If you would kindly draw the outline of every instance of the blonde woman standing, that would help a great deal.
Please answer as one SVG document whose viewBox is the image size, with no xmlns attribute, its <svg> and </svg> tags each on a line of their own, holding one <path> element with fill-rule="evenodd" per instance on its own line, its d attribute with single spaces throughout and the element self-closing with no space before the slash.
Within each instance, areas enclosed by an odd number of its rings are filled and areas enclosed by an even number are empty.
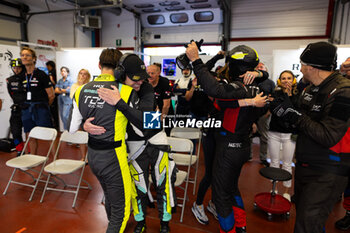
<svg viewBox="0 0 350 233">
<path fill-rule="evenodd" d="M 83 85 L 89 82 L 90 82 L 91 75 L 87 69 L 81 69 L 78 74 L 77 82 L 75 83 L 71 86 L 70 97 L 72 99 L 76 90 L 78 87 Z"/>
</svg>

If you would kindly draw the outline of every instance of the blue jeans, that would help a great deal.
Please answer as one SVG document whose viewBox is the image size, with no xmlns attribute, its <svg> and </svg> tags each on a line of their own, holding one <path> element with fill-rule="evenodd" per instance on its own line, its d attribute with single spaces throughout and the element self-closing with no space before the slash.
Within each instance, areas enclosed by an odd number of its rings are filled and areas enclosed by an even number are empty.
<svg viewBox="0 0 350 233">
<path fill-rule="evenodd" d="M 67 130 L 68 126 L 67 127 L 68 119 L 70 114 L 70 110 L 72 105 L 71 103 L 67 103 L 62 100 L 62 98 L 58 98 L 58 103 L 60 116 L 63 123 L 64 130 Z"/>
<path fill-rule="evenodd" d="M 43 102 L 27 102 L 24 104 L 28 106 L 22 109 L 22 119 L 24 130 L 25 133 L 31 132 L 29 131 L 36 126 L 48 127 L 52 127 L 51 117 L 49 107 L 47 103 Z"/>
</svg>

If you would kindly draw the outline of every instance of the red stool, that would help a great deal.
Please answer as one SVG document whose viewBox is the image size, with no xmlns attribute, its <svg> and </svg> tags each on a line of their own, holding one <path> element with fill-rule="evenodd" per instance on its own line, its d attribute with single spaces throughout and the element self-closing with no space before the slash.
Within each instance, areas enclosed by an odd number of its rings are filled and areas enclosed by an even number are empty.
<svg viewBox="0 0 350 233">
<path fill-rule="evenodd" d="M 289 218 L 291 205 L 290 201 L 275 192 L 276 186 L 276 181 L 287 181 L 293 178 L 289 172 L 279 168 L 267 167 L 260 169 L 259 173 L 264 177 L 272 180 L 272 193 L 266 192 L 260 193 L 255 195 L 254 202 L 254 207 L 257 208 L 257 207 L 266 212 L 268 216 L 268 220 L 272 220 L 272 214 L 284 215 L 287 219 Z"/>
</svg>

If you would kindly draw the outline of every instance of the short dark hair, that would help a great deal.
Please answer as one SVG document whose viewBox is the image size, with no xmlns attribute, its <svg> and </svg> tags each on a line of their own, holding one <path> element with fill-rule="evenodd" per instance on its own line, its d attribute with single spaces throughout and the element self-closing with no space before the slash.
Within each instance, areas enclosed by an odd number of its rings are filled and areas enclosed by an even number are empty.
<svg viewBox="0 0 350 233">
<path fill-rule="evenodd" d="M 162 66 L 161 63 L 157 63 L 155 62 L 152 64 L 158 67 L 159 67 L 160 72 L 162 70 Z"/>
<path fill-rule="evenodd" d="M 54 69 L 56 69 L 56 65 L 54 61 L 50 60 L 51 61 L 46 62 L 46 66 L 50 66 Z"/>
<path fill-rule="evenodd" d="M 115 69 L 118 64 L 121 57 L 122 57 L 122 53 L 117 49 L 113 48 L 107 48 L 102 51 L 99 58 L 99 61 L 102 68 L 106 67 L 107 68 Z"/>
<path fill-rule="evenodd" d="M 61 72 L 63 68 L 64 69 L 68 72 L 66 73 L 70 73 L 70 71 L 68 67 L 62 66 L 60 69 Z"/>
</svg>

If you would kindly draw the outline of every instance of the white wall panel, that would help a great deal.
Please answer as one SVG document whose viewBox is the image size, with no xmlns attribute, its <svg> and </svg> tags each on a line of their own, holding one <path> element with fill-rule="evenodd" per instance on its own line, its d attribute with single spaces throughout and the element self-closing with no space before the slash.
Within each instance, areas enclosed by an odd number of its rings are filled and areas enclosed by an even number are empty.
<svg viewBox="0 0 350 233">
<path fill-rule="evenodd" d="M 258 0 L 233 0 L 231 5 L 232 9 L 231 26 L 231 37 L 235 38 L 256 37 L 272 37 L 295 36 L 304 36 L 325 35 L 328 12 L 328 4 L 329 0 L 311 0 L 307 1 L 301 0 L 288 1 L 272 0 L 266 0 L 262 2 Z"/>
<path fill-rule="evenodd" d="M 121 47 L 135 47 L 135 42 L 134 38 L 135 34 L 135 20 L 133 14 L 123 9 L 120 16 L 115 15 L 115 14 L 108 11 L 103 11 L 102 16 L 101 44 L 101 46 L 106 47 L 116 47 L 116 39 L 122 39 L 122 43 Z M 119 28 L 118 26 L 119 23 Z"/>
<path fill-rule="evenodd" d="M 50 41 L 55 40 L 53 41 L 57 42 L 59 47 L 74 47 L 73 24 L 73 12 L 64 12 L 62 13 L 58 13 L 35 15 L 31 17 L 28 23 L 28 38 L 29 42 L 35 43 L 39 40 Z M 83 31 L 82 27 L 77 27 L 76 36 L 76 47 L 91 47 L 91 31 Z M 21 0 L 21 2 L 28 5 L 31 12 L 48 11 L 44 0 Z M 3 21 L 0 21 L 0 27 L 2 30 L 4 27 L 6 33 L 13 33 L 10 35 L 16 36 L 15 38 L 20 38 L 20 28 L 19 24 L 14 24 L 9 21 L 4 22 L 5 28 L 1 23 Z M 62 9 L 67 9 L 72 8 L 71 5 L 66 4 L 59 1 L 55 2 L 48 1 L 50 8 L 55 10 Z M 3 36 L 2 32 L 0 32 L 0 36 Z M 12 0 L 11 2 L 17 2 Z"/>
</svg>

